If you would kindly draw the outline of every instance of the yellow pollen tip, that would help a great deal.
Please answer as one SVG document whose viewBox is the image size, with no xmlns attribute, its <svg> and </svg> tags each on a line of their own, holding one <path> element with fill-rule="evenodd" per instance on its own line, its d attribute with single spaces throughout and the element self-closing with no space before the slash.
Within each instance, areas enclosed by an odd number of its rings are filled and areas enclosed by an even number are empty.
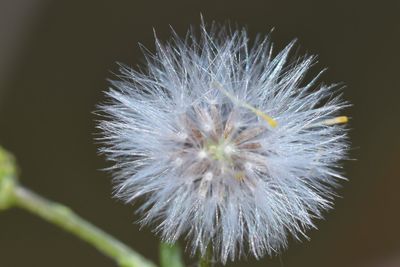
<svg viewBox="0 0 400 267">
<path fill-rule="evenodd" d="M 225 90 L 222 86 L 222 85 L 217 82 L 213 81 L 212 86 L 214 86 L 217 88 L 234 103 L 235 103 L 243 107 L 248 109 L 264 120 L 273 128 L 274 128 L 278 125 L 277 121 L 272 118 L 262 111 L 252 106 L 246 102 L 240 100 Z"/>
<path fill-rule="evenodd" d="M 336 117 L 331 119 L 324 120 L 323 123 L 325 125 L 329 125 L 342 124 L 347 123 L 349 119 L 348 118 L 347 116 L 338 116 L 340 117 Z"/>
<path fill-rule="evenodd" d="M 261 110 L 255 109 L 253 112 L 257 115 L 261 117 L 263 119 L 273 128 L 275 128 L 277 125 L 277 121 L 275 120 L 274 119 L 263 112 Z"/>
<path fill-rule="evenodd" d="M 236 172 L 234 175 L 235 179 L 239 181 L 243 181 L 245 177 L 245 173 L 242 171 L 238 171 L 240 172 Z"/>
</svg>

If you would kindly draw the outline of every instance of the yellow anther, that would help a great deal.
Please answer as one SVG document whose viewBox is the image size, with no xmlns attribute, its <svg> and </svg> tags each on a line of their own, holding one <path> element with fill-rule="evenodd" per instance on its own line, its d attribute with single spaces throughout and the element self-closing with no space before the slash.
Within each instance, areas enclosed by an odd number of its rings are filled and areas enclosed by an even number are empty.
<svg viewBox="0 0 400 267">
<path fill-rule="evenodd" d="M 236 172 L 234 175 L 235 179 L 237 179 L 239 181 L 243 181 L 245 177 L 245 173 L 242 171 L 238 171 L 240 172 Z"/>
<path fill-rule="evenodd" d="M 268 122 L 271 127 L 274 128 L 277 126 L 277 121 L 273 119 L 273 118 L 269 116 L 265 113 L 260 110 L 253 107 L 252 111 L 257 115 L 259 116 L 267 122 Z"/>
<path fill-rule="evenodd" d="M 238 99 L 223 88 L 222 85 L 217 82 L 213 81 L 212 86 L 214 86 L 217 88 L 226 96 L 233 102 L 243 107 L 248 109 L 264 120 L 274 129 L 277 125 L 277 121 L 259 109 L 256 108 L 244 101 L 242 101 Z"/>
<path fill-rule="evenodd" d="M 348 118 L 347 116 L 340 116 L 330 119 L 324 120 L 322 123 L 325 125 L 329 125 L 342 124 L 347 123 L 349 119 Z"/>
</svg>

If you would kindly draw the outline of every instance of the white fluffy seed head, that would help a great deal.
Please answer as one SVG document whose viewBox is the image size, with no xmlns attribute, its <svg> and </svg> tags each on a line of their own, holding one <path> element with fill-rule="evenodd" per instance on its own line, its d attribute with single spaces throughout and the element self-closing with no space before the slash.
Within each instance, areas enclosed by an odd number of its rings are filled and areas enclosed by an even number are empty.
<svg viewBox="0 0 400 267">
<path fill-rule="evenodd" d="M 339 172 L 339 161 L 345 157 L 347 148 L 346 130 L 341 123 L 344 117 L 335 117 L 346 104 L 336 94 L 336 86 L 316 85 L 316 78 L 307 83 L 303 79 L 314 62 L 314 57 L 308 56 L 292 61 L 288 60 L 293 42 L 273 57 L 269 37 L 259 39 L 250 47 L 245 30 L 233 32 L 214 25 L 208 31 L 202 25 L 200 39 L 191 30 L 184 40 L 174 34 L 171 42 L 163 45 L 156 39 L 156 54 L 146 54 L 147 64 L 145 72 L 139 72 L 126 67 L 121 67 L 121 77 L 107 94 L 111 101 L 100 107 L 107 117 L 99 126 L 103 133 L 103 151 L 114 163 L 114 179 L 116 183 L 116 196 L 130 203 L 140 197 L 146 199 L 138 211 L 143 215 L 141 223 L 156 225 L 155 229 L 166 242 L 174 242 L 181 236 L 187 237 L 193 253 L 197 251 L 204 254 L 208 246 L 212 246 L 214 259 L 224 263 L 249 252 L 257 258 L 278 252 L 286 247 L 289 234 L 298 237 L 304 235 L 305 230 L 314 226 L 312 219 L 321 218 L 323 211 L 331 207 L 334 187 L 341 176 Z"/>
</svg>

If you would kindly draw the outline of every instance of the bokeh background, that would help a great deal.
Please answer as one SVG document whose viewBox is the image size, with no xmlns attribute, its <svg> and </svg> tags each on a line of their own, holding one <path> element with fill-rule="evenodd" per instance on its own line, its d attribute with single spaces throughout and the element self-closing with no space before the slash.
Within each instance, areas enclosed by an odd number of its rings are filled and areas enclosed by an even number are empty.
<svg viewBox="0 0 400 267">
<path fill-rule="evenodd" d="M 275 29 L 272 36 L 278 50 L 294 38 L 299 38 L 299 51 L 320 55 L 317 68 L 330 67 L 322 79 L 328 82 L 342 81 L 347 85 L 343 97 L 355 105 L 345 113 L 352 118 L 350 124 L 352 145 L 351 158 L 357 160 L 345 162 L 345 171 L 350 180 L 344 183 L 334 210 L 326 214 L 326 220 L 316 222 L 319 230 L 309 231 L 310 241 L 291 242 L 289 249 L 278 257 L 241 261 L 228 266 L 310 267 L 331 266 L 400 266 L 400 27 L 400 1 L 141 1 L 85 1 L 1 0 L 0 5 L 0 144 L 17 155 L 21 171 L 21 183 L 49 198 L 66 204 L 83 216 L 127 243 L 153 261 L 158 261 L 158 240 L 147 227 L 139 231 L 132 208 L 111 198 L 110 175 L 100 170 L 109 165 L 97 152 L 97 146 L 94 141 L 96 104 L 104 100 L 103 91 L 108 88 L 107 78 L 112 78 L 117 69 L 116 60 L 134 66 L 143 62 L 138 42 L 153 50 L 153 27 L 161 40 L 170 36 L 169 24 L 182 36 L 190 25 L 199 25 L 201 12 L 206 22 L 227 20 L 247 27 L 251 37 Z M 103 267 L 116 265 L 87 244 L 32 215 L 15 209 L 0 213 L 0 267 L 37 266 L 90 266 Z M 188 264 L 196 261 L 188 259 Z"/>
</svg>

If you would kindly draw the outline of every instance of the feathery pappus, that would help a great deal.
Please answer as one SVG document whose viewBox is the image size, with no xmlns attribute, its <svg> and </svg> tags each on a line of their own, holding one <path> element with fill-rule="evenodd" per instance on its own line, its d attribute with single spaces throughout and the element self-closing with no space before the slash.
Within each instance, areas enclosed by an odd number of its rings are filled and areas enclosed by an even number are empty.
<svg viewBox="0 0 400 267">
<path fill-rule="evenodd" d="M 106 118 L 98 124 L 102 132 L 103 153 L 115 163 L 112 168 L 115 185 L 115 196 L 131 204 L 140 197 L 143 201 L 138 211 L 142 216 L 141 224 L 152 225 L 165 242 L 174 242 L 185 236 L 193 253 L 205 254 L 208 246 L 212 248 L 214 259 L 223 263 L 249 253 L 257 258 L 278 252 L 287 246 L 289 235 L 301 239 L 307 229 L 314 227 L 313 220 L 322 217 L 324 211 L 332 207 L 334 190 L 342 176 L 340 169 L 341 160 L 345 159 L 348 146 L 346 126 L 347 118 L 338 113 L 349 104 L 342 100 L 338 86 L 319 84 L 319 75 L 305 82 L 305 75 L 315 63 L 315 56 L 307 56 L 291 59 L 290 54 L 294 41 L 277 54 L 273 52 L 269 35 L 256 39 L 251 46 L 245 30 L 233 30 L 214 24 L 208 28 L 203 24 L 198 38 L 194 30 L 190 30 L 185 38 L 180 38 L 175 32 L 169 42 L 162 44 L 156 37 L 156 53 L 145 51 L 146 65 L 143 70 L 134 70 L 122 65 L 119 80 L 112 82 L 112 87 L 107 93 L 109 101 L 100 107 Z"/>
</svg>

